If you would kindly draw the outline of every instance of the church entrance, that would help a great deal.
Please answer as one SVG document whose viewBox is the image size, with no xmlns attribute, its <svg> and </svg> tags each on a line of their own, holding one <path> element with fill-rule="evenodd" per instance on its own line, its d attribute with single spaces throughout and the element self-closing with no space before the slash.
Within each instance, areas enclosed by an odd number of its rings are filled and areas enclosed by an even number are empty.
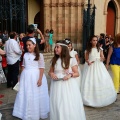
<svg viewBox="0 0 120 120">
<path fill-rule="evenodd" d="M 116 12 L 114 4 L 111 0 L 108 5 L 107 12 L 107 25 L 106 23 L 107 27 L 106 25 L 106 31 L 107 35 L 111 35 L 113 38 L 115 35 L 115 29 L 116 25 L 115 27 L 116 21 Z"/>
<path fill-rule="evenodd" d="M 43 0 L 41 0 L 37 2 L 40 4 L 40 10 L 35 16 L 34 20 L 34 24 L 37 24 L 38 26 L 38 30 L 39 28 L 44 35 L 44 9 Z M 44 48 L 45 45 L 44 44 L 40 44 L 39 46 L 40 50 L 42 50 L 43 52 Z M 38 37 L 40 36 L 35 36 Z"/>
</svg>

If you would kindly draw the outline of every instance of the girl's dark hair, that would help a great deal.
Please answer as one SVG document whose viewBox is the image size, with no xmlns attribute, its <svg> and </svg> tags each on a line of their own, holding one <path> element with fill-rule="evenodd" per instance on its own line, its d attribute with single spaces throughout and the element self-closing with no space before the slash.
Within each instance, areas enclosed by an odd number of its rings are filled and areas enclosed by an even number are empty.
<svg viewBox="0 0 120 120">
<path fill-rule="evenodd" d="M 94 37 L 96 37 L 98 40 L 98 37 L 94 35 L 92 36 L 91 36 L 87 44 L 87 50 L 86 48 L 88 55 L 91 51 L 92 47 L 92 43 L 91 42 Z M 99 46 L 98 41 L 96 46 L 98 51 L 99 53 Z"/>
<path fill-rule="evenodd" d="M 40 57 L 39 52 L 39 48 L 37 42 L 34 50 L 35 54 L 35 59 L 33 60 L 38 61 Z M 32 44 L 36 44 L 32 42 L 31 40 L 27 40 L 27 41 L 31 41 L 32 43 Z"/>
<path fill-rule="evenodd" d="M 118 33 L 115 37 L 113 45 L 115 46 L 113 47 L 118 47 L 118 44 L 120 44 L 120 33 Z"/>
<path fill-rule="evenodd" d="M 103 33 L 102 33 L 99 35 L 103 37 L 101 38 L 105 38 L 105 34 Z"/>
<path fill-rule="evenodd" d="M 55 32 L 51 29 L 50 32 L 52 34 Z"/>
<path fill-rule="evenodd" d="M 33 24 L 29 24 L 31 25 L 28 25 L 27 30 L 28 33 L 30 34 L 34 32 L 35 30 L 35 28 Z"/>
<path fill-rule="evenodd" d="M 8 36 L 12 39 L 16 38 L 14 37 L 17 36 L 17 33 L 13 31 L 9 33 L 11 34 Z"/>
<path fill-rule="evenodd" d="M 61 65 L 64 69 L 68 69 L 69 68 L 70 60 L 71 57 L 70 56 L 69 51 L 67 46 L 64 46 L 60 45 L 62 48 L 61 52 L 61 56 L 57 55 L 55 52 L 55 47 L 54 50 L 54 56 L 52 60 L 52 67 L 54 68 L 57 61 L 60 56 L 61 60 Z M 66 40 L 59 40 L 55 43 L 61 43 L 67 45 L 65 41 Z"/>
</svg>

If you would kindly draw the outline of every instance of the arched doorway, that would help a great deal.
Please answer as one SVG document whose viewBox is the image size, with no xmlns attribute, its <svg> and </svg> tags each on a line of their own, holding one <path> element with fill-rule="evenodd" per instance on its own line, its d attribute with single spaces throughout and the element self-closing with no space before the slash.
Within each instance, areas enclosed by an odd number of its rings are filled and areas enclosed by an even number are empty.
<svg viewBox="0 0 120 120">
<path fill-rule="evenodd" d="M 106 31 L 107 35 L 111 35 L 113 38 L 115 35 L 115 29 L 116 25 L 115 27 L 116 23 L 116 12 L 114 4 L 111 0 L 108 4 L 107 13 L 107 18 Z"/>
<path fill-rule="evenodd" d="M 38 25 L 38 29 L 40 29 L 40 12 L 38 12 L 35 16 L 34 20 L 34 24 L 37 24 Z"/>
<path fill-rule="evenodd" d="M 43 34 L 44 32 L 44 7 L 43 0 L 41 0 L 37 2 L 40 4 L 40 10 L 35 16 L 34 20 L 34 24 L 38 24 L 38 28 L 40 29 Z"/>
<path fill-rule="evenodd" d="M 34 24 L 37 24 L 38 26 L 38 30 L 39 28 L 44 35 L 44 9 L 43 0 L 41 0 L 37 2 L 40 4 L 40 10 L 35 16 L 34 20 Z M 40 50 L 42 50 L 43 52 L 44 48 L 44 44 L 40 44 L 39 46 Z"/>
</svg>

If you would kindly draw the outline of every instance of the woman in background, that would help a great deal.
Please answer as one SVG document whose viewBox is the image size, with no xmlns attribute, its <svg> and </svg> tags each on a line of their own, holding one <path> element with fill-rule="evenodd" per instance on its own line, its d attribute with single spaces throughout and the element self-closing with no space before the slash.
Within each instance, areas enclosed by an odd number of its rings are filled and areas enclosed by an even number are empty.
<svg viewBox="0 0 120 120">
<path fill-rule="evenodd" d="M 112 70 L 113 76 L 113 81 L 115 89 L 117 93 L 120 93 L 120 33 L 118 34 L 117 34 L 114 40 L 114 43 L 110 46 L 109 50 L 106 64 L 106 67 L 108 70 L 109 62 Z"/>
<path fill-rule="evenodd" d="M 52 52 L 53 38 L 53 30 L 51 28 L 49 35 L 49 52 Z"/>
<path fill-rule="evenodd" d="M 44 52 L 49 52 L 49 30 L 48 28 L 45 32 L 44 39 L 45 37 L 45 47 Z"/>
</svg>

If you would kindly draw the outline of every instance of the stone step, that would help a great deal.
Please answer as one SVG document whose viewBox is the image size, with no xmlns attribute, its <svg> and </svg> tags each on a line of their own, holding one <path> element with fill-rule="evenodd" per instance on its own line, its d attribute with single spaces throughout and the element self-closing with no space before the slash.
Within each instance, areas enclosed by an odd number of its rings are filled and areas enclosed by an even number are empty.
<svg viewBox="0 0 120 120">
<path fill-rule="evenodd" d="M 47 53 L 43 52 L 39 52 L 41 53 L 45 56 L 50 55 L 54 55 L 54 52 L 49 52 Z"/>
<path fill-rule="evenodd" d="M 53 52 L 51 53 L 42 53 L 44 57 L 45 62 L 48 61 L 49 61 L 53 58 L 54 54 Z"/>
<path fill-rule="evenodd" d="M 47 57 L 49 58 L 44 58 L 45 63 L 47 61 L 51 61 L 53 57 Z"/>
</svg>

